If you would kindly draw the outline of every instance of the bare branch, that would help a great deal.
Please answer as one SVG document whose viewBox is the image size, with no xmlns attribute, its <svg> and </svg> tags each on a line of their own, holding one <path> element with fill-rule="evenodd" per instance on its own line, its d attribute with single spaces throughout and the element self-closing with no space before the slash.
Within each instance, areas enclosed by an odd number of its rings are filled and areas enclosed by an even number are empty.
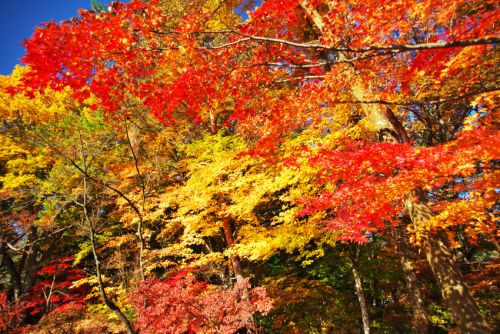
<svg viewBox="0 0 500 334">
<path fill-rule="evenodd" d="M 215 33 L 232 33 L 240 36 L 247 37 L 236 41 L 214 47 L 207 47 L 202 49 L 217 49 L 230 46 L 250 40 L 253 40 L 280 44 L 302 48 L 324 49 L 329 51 L 346 52 L 364 53 L 372 51 L 393 51 L 400 52 L 449 48 L 462 47 L 500 43 L 500 37 L 495 37 L 472 39 L 447 42 L 426 43 L 416 44 L 392 45 L 370 46 L 362 48 L 339 47 L 333 46 L 328 46 L 320 44 L 313 44 L 297 43 L 281 39 L 254 36 L 246 34 L 233 30 L 221 30 L 219 31 L 211 31 L 197 32 L 206 34 Z"/>
<path fill-rule="evenodd" d="M 421 100 L 406 102 L 395 102 L 380 100 L 369 100 L 365 101 L 351 100 L 344 100 L 332 101 L 332 103 L 343 104 L 377 104 L 399 106 L 426 105 L 430 105 L 439 104 L 447 102 L 452 102 L 462 100 L 466 98 L 482 94 L 484 93 L 500 91 L 500 87 L 494 87 L 496 88 L 485 89 L 461 95 L 457 97 L 434 100 Z"/>
</svg>

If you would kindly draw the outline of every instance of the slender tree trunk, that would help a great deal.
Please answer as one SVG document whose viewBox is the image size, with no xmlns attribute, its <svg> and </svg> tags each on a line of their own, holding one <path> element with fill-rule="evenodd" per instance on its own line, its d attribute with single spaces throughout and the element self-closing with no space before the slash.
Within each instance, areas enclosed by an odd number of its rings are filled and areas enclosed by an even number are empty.
<svg viewBox="0 0 500 334">
<path fill-rule="evenodd" d="M 465 334 L 472 334 L 491 333 L 490 328 L 480 311 L 465 282 L 461 272 L 454 260 L 452 255 L 438 234 L 430 232 L 426 229 L 427 222 L 432 218 L 432 213 L 427 203 L 425 196 L 425 192 L 420 188 L 411 191 L 406 201 L 406 205 L 409 211 L 413 223 L 417 231 L 417 235 L 421 240 L 427 257 L 442 292 L 443 297 L 451 311 L 460 333 Z"/>
<path fill-rule="evenodd" d="M 354 276 L 356 289 L 361 309 L 363 325 L 364 332 L 365 334 L 369 334 L 370 332 L 369 321 L 369 316 L 365 298 L 364 295 L 364 291 L 362 286 L 362 282 L 357 265 L 352 264 L 352 271 Z"/>
<path fill-rule="evenodd" d="M 365 334 L 370 334 L 369 315 L 363 288 L 362 284 L 362 280 L 360 276 L 358 267 L 361 245 L 357 244 L 355 247 L 353 244 L 348 244 L 348 248 L 350 249 L 350 254 L 347 252 L 344 253 L 349 262 L 350 262 L 352 271 L 354 276 L 356 291 L 360 305 L 362 315 L 363 329 Z"/>
<path fill-rule="evenodd" d="M 95 264 L 96 268 L 96 274 L 98 281 L 100 293 L 103 300 L 106 306 L 115 313 L 115 314 L 120 320 L 126 330 L 127 334 L 134 334 L 134 332 L 130 323 L 130 322 L 117 305 L 112 302 L 108 297 L 105 291 L 100 269 L 100 262 L 97 254 L 94 233 L 92 226 L 90 226 L 90 233 L 92 249 Z"/>
<path fill-rule="evenodd" d="M 234 254 L 230 254 L 230 258 L 236 278 L 238 282 L 243 280 L 245 279 L 241 266 L 241 262 L 239 256 Z M 229 249 L 233 246 L 234 242 L 234 240 L 232 234 L 233 232 L 230 223 L 230 218 L 224 215 L 223 218 L 223 223 L 224 231 L 228 249 Z"/>
<path fill-rule="evenodd" d="M 83 153 L 83 142 L 80 135 L 82 151 L 83 172 L 83 202 L 84 203 L 80 204 L 83 210 L 85 220 L 87 223 L 90 231 L 90 235 L 92 250 L 94 258 L 94 262 L 96 267 L 96 274 L 99 286 L 100 293 L 103 300 L 106 306 L 115 313 L 115 314 L 120 320 L 126 330 L 127 334 L 134 334 L 132 327 L 129 320 L 123 313 L 119 307 L 109 299 L 105 291 L 100 269 L 100 263 L 96 248 L 95 235 L 94 225 L 89 215 L 87 208 L 88 203 L 87 180 L 87 166 L 85 156 Z"/>
<path fill-rule="evenodd" d="M 233 231 L 231 225 L 231 218 L 225 214 L 222 215 L 223 223 L 223 227 L 226 241 L 228 249 L 231 249 L 234 243 L 233 235 Z M 237 281 L 241 281 L 245 279 L 241 266 L 241 262 L 239 256 L 231 253 L 230 258 Z M 220 197 L 219 202 L 222 210 L 225 210 L 227 204 L 223 194 L 219 194 Z M 220 182 L 223 180 L 221 179 L 218 181 Z"/>
<path fill-rule="evenodd" d="M 428 318 L 423 299 L 419 288 L 416 274 L 411 267 L 411 261 L 405 236 L 404 231 L 396 227 L 391 231 L 396 243 L 398 253 L 403 270 L 404 276 L 406 283 L 409 296 L 410 295 L 412 304 L 414 328 L 417 334 L 426 333 L 429 331 L 428 322 Z"/>
<path fill-rule="evenodd" d="M 57 275 L 58 263 L 57 263 L 55 267 L 53 277 L 51 286 L 47 297 L 46 298 L 46 306 L 45 313 L 48 313 L 49 311 L 50 303 L 53 292 L 54 287 Z"/>
<path fill-rule="evenodd" d="M 230 222 L 230 217 L 223 213 L 223 227 L 227 244 L 227 248 L 231 249 L 234 243 L 233 235 L 233 231 Z M 245 279 L 241 265 L 239 255 L 230 253 L 230 258 L 234 272 L 235 272 L 236 280 L 239 282 Z M 248 321 L 250 328 L 246 328 L 248 332 L 253 333 L 253 329 L 256 323 L 253 315 L 250 315 Z M 225 199 L 222 194 L 220 198 L 221 207 L 225 210 L 226 204 Z M 243 298 L 248 299 L 250 294 L 246 288 L 243 293 Z"/>
<path fill-rule="evenodd" d="M 399 303 L 399 299 L 397 295 L 397 287 L 395 286 L 394 285 L 391 289 L 390 294 L 391 292 L 391 298 L 393 299 L 393 303 Z"/>
<path fill-rule="evenodd" d="M 370 289 L 372 293 L 371 296 L 371 304 L 377 308 L 376 314 L 377 313 L 381 318 L 383 311 L 382 313 L 380 309 L 382 306 L 382 301 L 380 297 L 379 286 L 379 280 L 378 280 L 375 275 L 371 281 L 370 279 Z M 375 262 L 377 258 L 378 257 L 376 253 L 375 254 L 369 253 L 369 260 L 375 263 Z M 374 270 L 378 272 L 378 266 L 375 266 Z"/>
</svg>

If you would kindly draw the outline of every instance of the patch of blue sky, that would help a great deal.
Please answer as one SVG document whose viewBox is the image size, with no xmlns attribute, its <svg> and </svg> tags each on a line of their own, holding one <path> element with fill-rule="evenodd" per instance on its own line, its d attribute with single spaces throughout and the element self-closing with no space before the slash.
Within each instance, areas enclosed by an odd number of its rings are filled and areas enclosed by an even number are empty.
<svg viewBox="0 0 500 334">
<path fill-rule="evenodd" d="M 21 44 L 22 41 L 29 38 L 34 33 L 34 28 L 39 26 L 43 22 L 49 22 L 54 19 L 57 22 L 71 19 L 78 16 L 78 9 L 91 9 L 91 0 L 47 0 L 43 1 L 35 0 L 25 0 L 23 1 L 2 1 L 2 10 L 0 13 L 0 40 L 2 47 L 2 52 L 0 52 L 0 75 L 10 75 L 16 65 L 21 64 L 20 58 L 24 57 L 25 49 Z M 105 5 L 109 4 L 112 0 L 101 0 Z M 122 0 L 122 2 L 129 2 L 126 0 Z"/>
</svg>

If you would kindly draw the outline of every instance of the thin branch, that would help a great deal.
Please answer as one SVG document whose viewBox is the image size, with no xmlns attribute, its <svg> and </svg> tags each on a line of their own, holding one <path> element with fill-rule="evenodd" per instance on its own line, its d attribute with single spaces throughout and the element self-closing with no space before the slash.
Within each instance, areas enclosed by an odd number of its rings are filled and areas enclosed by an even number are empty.
<svg viewBox="0 0 500 334">
<path fill-rule="evenodd" d="M 293 80 L 301 80 L 318 79 L 322 79 L 326 76 L 322 75 L 318 75 L 314 76 L 309 76 L 299 77 L 295 77 L 288 79 L 277 81 L 274 82 L 279 83 L 289 82 Z"/>
<path fill-rule="evenodd" d="M 20 251 L 24 248 L 28 246 L 30 246 L 38 242 L 49 238 L 56 234 L 64 231 L 69 229 L 74 226 L 75 226 L 75 224 L 71 224 L 71 225 L 53 232 L 49 235 L 45 237 L 41 238 L 39 238 L 30 243 L 26 244 L 19 248 L 14 247 L 14 246 L 7 242 L 8 243 L 6 243 L 9 248 L 15 251 Z"/>
<path fill-rule="evenodd" d="M 46 296 L 45 291 L 46 290 L 43 290 L 45 298 L 46 298 L 46 311 L 48 312 L 49 307 L 51 298 L 53 293 L 53 289 L 55 284 L 57 271 L 58 267 L 58 263 L 56 263 L 52 283 L 49 292 L 48 297 Z"/>
<path fill-rule="evenodd" d="M 139 221 L 137 229 L 137 234 L 139 239 L 140 245 L 139 264 L 141 276 L 142 281 L 146 280 L 145 279 L 143 267 L 143 254 L 145 246 L 144 239 L 142 233 L 142 226 L 143 222 L 142 217 L 142 213 L 144 212 L 145 200 L 146 196 L 147 186 L 144 181 L 139 168 L 138 163 L 138 159 L 131 141 L 130 138 L 127 123 L 127 117 L 125 114 L 124 120 L 126 135 L 130 150 L 131 150 L 134 161 L 136 171 L 140 180 L 142 193 L 141 213 L 138 216 Z"/>
</svg>

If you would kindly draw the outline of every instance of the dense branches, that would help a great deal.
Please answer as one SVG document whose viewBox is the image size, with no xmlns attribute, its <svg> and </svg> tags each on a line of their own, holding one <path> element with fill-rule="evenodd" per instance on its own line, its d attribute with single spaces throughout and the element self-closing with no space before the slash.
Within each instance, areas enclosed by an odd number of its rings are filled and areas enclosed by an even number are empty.
<svg viewBox="0 0 500 334">
<path fill-rule="evenodd" d="M 498 329 L 498 277 L 500 123 L 498 105 L 500 96 L 499 35 L 500 7 L 493 1 L 351 1 L 267 0 L 256 7 L 254 1 L 131 1 L 85 11 L 70 21 L 45 23 L 26 42 L 25 68 L 17 68 L 11 77 L 1 77 L 0 175 L 2 202 L 0 260 L 7 297 L 21 309 L 40 280 L 38 274 L 51 260 L 76 256 L 73 265 L 87 272 L 86 277 L 64 280 L 89 292 L 87 307 L 95 312 L 113 312 L 128 333 L 189 331 L 222 333 L 263 328 L 272 332 L 353 332 L 358 325 L 365 333 L 394 331 L 423 333 L 437 328 L 485 334 Z M 39 316 L 24 308 L 24 322 L 37 323 L 41 315 L 70 301 L 51 297 L 63 272 L 51 267 L 43 273 L 46 302 Z M 263 287 L 274 301 L 273 310 Z"/>
</svg>

